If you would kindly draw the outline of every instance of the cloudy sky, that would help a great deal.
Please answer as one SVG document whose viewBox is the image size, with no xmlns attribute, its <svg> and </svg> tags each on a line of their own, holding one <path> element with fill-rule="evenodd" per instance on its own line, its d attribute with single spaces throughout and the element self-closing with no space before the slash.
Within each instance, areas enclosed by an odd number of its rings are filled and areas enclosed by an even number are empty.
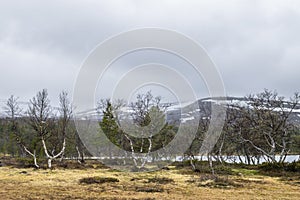
<svg viewBox="0 0 300 200">
<path fill-rule="evenodd" d="M 1 84 L 0 99 L 5 99 L 11 94 L 15 94 L 25 101 L 31 98 L 39 89 L 48 88 L 52 101 L 56 102 L 55 98 L 63 88 L 72 93 L 75 81 L 83 61 L 98 44 L 113 35 L 132 29 L 147 27 L 157 27 L 171 29 L 189 36 L 203 46 L 220 71 L 228 95 L 243 96 L 249 93 L 258 92 L 265 88 L 276 89 L 281 95 L 290 96 L 296 91 L 300 91 L 300 38 L 300 2 L 296 0 L 230 0 L 226 1 L 206 0 L 154 0 L 150 1 L 140 0 L 91 0 L 39 1 L 29 0 L 25 1 L 3 0 L 0 4 L 0 86 Z M 143 58 L 148 61 L 155 53 L 144 52 L 134 58 Z M 119 74 L 113 71 L 109 76 L 113 79 Z M 199 96 L 206 94 L 200 92 Z"/>
</svg>

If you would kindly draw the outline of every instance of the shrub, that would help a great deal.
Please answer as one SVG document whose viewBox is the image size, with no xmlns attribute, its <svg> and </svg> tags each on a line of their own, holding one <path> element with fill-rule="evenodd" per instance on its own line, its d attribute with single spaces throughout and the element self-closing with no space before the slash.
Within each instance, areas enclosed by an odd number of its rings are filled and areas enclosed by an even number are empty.
<svg viewBox="0 0 300 200">
<path fill-rule="evenodd" d="M 281 163 L 264 163 L 260 165 L 259 166 L 258 168 L 264 171 L 277 171 L 284 170 L 284 165 Z"/>
<path fill-rule="evenodd" d="M 10 165 L 21 168 L 28 168 L 35 167 L 33 159 L 29 157 L 17 157 L 19 158 L 11 159 L 10 158 L 9 165 Z M 38 158 L 37 161 L 39 164 L 41 168 L 43 163 L 44 162 L 47 160 L 41 158 Z"/>
<path fill-rule="evenodd" d="M 116 178 L 108 177 L 101 177 L 95 176 L 97 177 L 93 177 L 83 178 L 79 180 L 80 183 L 91 184 L 96 184 L 109 183 L 113 183 L 118 182 L 120 181 Z"/>
<path fill-rule="evenodd" d="M 264 163 L 259 166 L 259 170 L 260 169 L 263 171 L 271 171 L 276 172 L 280 171 L 293 172 L 300 172 L 300 161 L 295 161 L 291 163 Z"/>
<path fill-rule="evenodd" d="M 297 162 L 295 161 L 291 163 L 289 163 L 285 166 L 285 170 L 289 172 L 300 172 L 300 161 Z"/>
<path fill-rule="evenodd" d="M 174 182 L 174 180 L 169 178 L 163 177 L 162 178 L 158 177 L 153 177 L 155 178 L 150 178 L 148 179 L 148 183 L 153 183 L 166 184 Z"/>
<path fill-rule="evenodd" d="M 243 185 L 235 182 L 227 177 L 223 177 L 215 175 L 209 174 L 202 174 L 200 177 L 196 178 L 194 178 L 194 177 L 189 180 L 185 181 L 192 184 L 196 184 L 198 187 L 202 187 L 219 188 L 228 188 L 239 187 L 243 187 Z"/>
<path fill-rule="evenodd" d="M 234 173 L 231 168 L 224 165 L 217 164 L 219 165 L 213 165 L 213 168 L 216 174 L 229 175 L 235 174 Z M 204 173 L 211 173 L 212 171 L 208 163 L 198 163 L 196 164 L 196 168 L 195 172 L 197 169 L 197 172 Z"/>
<path fill-rule="evenodd" d="M 136 187 L 135 191 L 140 192 L 154 193 L 155 192 L 162 192 L 164 191 L 163 188 L 157 187 L 158 186 L 154 187 L 148 187 L 138 186 L 140 187 Z"/>
<path fill-rule="evenodd" d="M 243 185 L 237 183 L 227 178 L 229 177 L 223 177 L 211 175 L 205 175 L 200 177 L 200 183 L 197 185 L 200 187 L 205 187 L 222 188 L 227 188 L 238 187 L 242 187 Z"/>
</svg>

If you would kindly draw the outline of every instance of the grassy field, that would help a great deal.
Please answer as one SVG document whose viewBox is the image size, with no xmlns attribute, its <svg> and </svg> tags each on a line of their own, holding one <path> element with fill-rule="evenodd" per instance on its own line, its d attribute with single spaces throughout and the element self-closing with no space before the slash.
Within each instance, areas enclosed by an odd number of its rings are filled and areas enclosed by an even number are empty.
<svg viewBox="0 0 300 200">
<path fill-rule="evenodd" d="M 0 167 L 0 199 L 100 199 L 201 199 L 290 199 L 299 199 L 300 195 L 300 177 L 290 178 L 282 178 L 259 175 L 256 170 L 240 169 L 234 169 L 237 175 L 219 176 L 218 180 L 212 181 L 209 174 L 187 173 L 187 169 L 179 169 L 172 167 L 168 170 L 163 170 L 155 172 L 141 173 L 118 172 L 114 170 L 103 168 L 73 169 L 64 169 L 60 168 L 52 170 L 25 168 L 7 167 Z M 93 180 L 97 176 L 96 183 L 86 182 L 82 181 L 83 178 L 90 178 L 89 181 Z M 101 178 L 117 178 L 112 180 L 119 182 L 106 182 L 106 180 Z"/>
</svg>

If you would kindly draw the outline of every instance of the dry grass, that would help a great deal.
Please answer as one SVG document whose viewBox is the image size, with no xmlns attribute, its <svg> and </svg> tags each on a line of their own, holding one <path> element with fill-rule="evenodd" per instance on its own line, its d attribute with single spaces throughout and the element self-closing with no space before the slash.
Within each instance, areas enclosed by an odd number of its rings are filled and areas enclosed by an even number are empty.
<svg viewBox="0 0 300 200">
<path fill-rule="evenodd" d="M 220 188 L 206 187 L 199 187 L 199 182 L 203 181 L 199 175 L 183 174 L 174 169 L 147 173 L 135 173 L 117 172 L 107 169 L 66 169 L 46 170 L 20 169 L 8 167 L 0 167 L 0 198 L 4 200 L 7 199 L 149 199 L 225 199 L 299 199 L 300 195 L 300 186 L 296 184 L 291 184 L 287 181 L 283 181 L 278 178 L 255 175 L 233 176 L 225 177 L 231 181 L 243 186 L 241 187 Z M 112 182 L 97 184 L 84 184 L 80 183 L 80 179 L 91 177 L 106 177 L 117 178 L 120 182 Z M 161 184 L 159 181 L 161 180 L 172 180 Z"/>
</svg>

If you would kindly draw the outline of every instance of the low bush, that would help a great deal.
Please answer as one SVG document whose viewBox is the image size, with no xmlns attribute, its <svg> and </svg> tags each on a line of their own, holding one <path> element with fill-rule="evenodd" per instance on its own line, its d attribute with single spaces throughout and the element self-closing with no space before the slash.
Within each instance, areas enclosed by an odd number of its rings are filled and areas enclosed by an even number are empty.
<svg viewBox="0 0 300 200">
<path fill-rule="evenodd" d="M 9 165 L 20 168 L 35 168 L 34 162 L 32 158 L 28 157 L 18 157 L 16 158 L 11 158 L 8 163 L 10 163 L 7 165 Z M 45 160 L 47 159 L 40 158 L 39 159 L 38 157 L 37 162 L 40 166 L 47 161 Z"/>
<path fill-rule="evenodd" d="M 285 170 L 289 172 L 300 172 L 300 161 L 296 162 L 295 160 L 294 162 L 290 163 L 285 166 Z"/>
<path fill-rule="evenodd" d="M 295 161 L 291 163 L 264 163 L 258 166 L 259 169 L 263 171 L 271 171 L 276 172 L 280 171 L 293 172 L 300 172 L 300 161 Z"/>
<path fill-rule="evenodd" d="M 214 180 L 213 184 L 211 184 L 211 186 L 216 187 L 222 187 L 220 188 L 225 187 L 225 188 L 228 187 L 242 187 L 242 185 L 240 184 L 238 184 L 231 180 L 226 177 L 227 178 L 219 177 L 217 176 Z"/>
<path fill-rule="evenodd" d="M 217 174 L 226 175 L 230 175 L 234 174 L 234 173 L 231 168 L 225 165 L 219 164 L 215 165 L 213 165 L 214 172 Z M 197 163 L 195 164 L 196 168 L 195 172 L 206 173 L 212 173 L 212 170 L 208 163 L 207 161 L 207 163 L 201 162 L 202 163 Z"/>
<path fill-rule="evenodd" d="M 153 187 L 143 186 L 139 186 L 135 188 L 135 191 L 138 192 L 145 192 L 149 193 L 162 192 L 164 191 L 163 188 L 157 187 L 158 186 Z"/>
<path fill-rule="evenodd" d="M 219 164 L 221 163 L 214 162 L 213 164 L 213 168 L 216 174 L 228 175 L 232 175 L 235 174 L 231 167 L 230 166 Z M 194 172 L 189 172 L 191 173 L 197 172 L 198 173 L 211 173 L 212 171 L 207 161 L 194 161 L 195 168 Z M 173 164 L 177 169 L 190 168 L 191 168 L 191 166 L 190 161 L 185 161 L 181 162 L 176 162 Z M 186 171 L 184 172 L 188 174 L 190 173 Z"/>
<path fill-rule="evenodd" d="M 169 178 L 163 177 L 155 177 L 153 178 L 148 178 L 148 183 L 153 183 L 166 184 L 174 182 L 174 180 Z"/>
<path fill-rule="evenodd" d="M 226 176 L 226 177 L 209 174 L 203 174 L 199 177 L 195 178 L 194 177 L 186 181 L 187 182 L 192 184 L 196 184 L 198 187 L 202 187 L 219 188 L 230 188 L 243 187 L 243 185 L 239 183 L 237 183 L 230 179 Z"/>
<path fill-rule="evenodd" d="M 80 183 L 91 184 L 96 184 L 109 183 L 113 183 L 118 182 L 120 181 L 116 178 L 108 177 L 101 177 L 95 176 L 97 177 L 93 177 L 83 178 L 79 180 Z"/>
</svg>

